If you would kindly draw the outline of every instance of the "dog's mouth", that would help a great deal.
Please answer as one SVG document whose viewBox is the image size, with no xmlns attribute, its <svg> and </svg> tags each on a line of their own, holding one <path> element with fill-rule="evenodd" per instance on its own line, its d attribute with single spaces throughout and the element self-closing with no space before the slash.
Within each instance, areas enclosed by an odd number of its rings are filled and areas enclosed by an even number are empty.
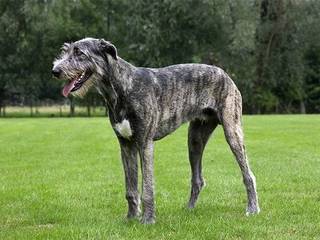
<svg viewBox="0 0 320 240">
<path fill-rule="evenodd" d="M 68 81 L 65 85 L 62 91 L 63 96 L 66 97 L 72 92 L 76 91 L 89 79 L 92 74 L 92 71 L 88 70 L 86 71 L 84 71 L 80 74 L 74 78 Z"/>
</svg>

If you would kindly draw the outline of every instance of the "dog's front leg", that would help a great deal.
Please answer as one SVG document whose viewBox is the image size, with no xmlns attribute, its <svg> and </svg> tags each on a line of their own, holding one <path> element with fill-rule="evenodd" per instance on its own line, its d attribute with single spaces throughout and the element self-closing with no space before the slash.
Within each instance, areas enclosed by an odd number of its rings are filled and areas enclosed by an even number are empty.
<svg viewBox="0 0 320 240">
<path fill-rule="evenodd" d="M 127 218 L 133 218 L 138 217 L 140 213 L 140 206 L 139 208 L 140 201 L 138 189 L 138 174 L 137 153 L 137 149 L 135 144 L 131 141 L 119 138 L 119 141 L 121 149 L 121 154 L 124 170 L 125 175 L 126 193 L 126 198 L 128 202 L 128 211 Z"/>
<path fill-rule="evenodd" d="M 154 191 L 153 168 L 153 155 L 154 151 L 153 147 L 154 145 L 152 140 L 150 140 L 143 144 L 140 148 L 140 154 L 142 174 L 142 198 L 143 210 L 143 214 L 141 222 L 145 224 L 150 224 L 155 223 L 155 219 L 154 198 Z"/>
</svg>

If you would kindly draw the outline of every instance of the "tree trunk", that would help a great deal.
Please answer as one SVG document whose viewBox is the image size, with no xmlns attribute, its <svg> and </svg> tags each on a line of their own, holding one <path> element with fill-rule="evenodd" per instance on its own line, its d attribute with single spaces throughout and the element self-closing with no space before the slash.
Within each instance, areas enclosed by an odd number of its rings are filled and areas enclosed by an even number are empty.
<svg viewBox="0 0 320 240">
<path fill-rule="evenodd" d="M 91 115 L 91 108 L 89 102 L 87 105 L 87 114 L 89 118 Z"/>
<path fill-rule="evenodd" d="M 306 114 L 306 109 L 305 104 L 303 100 L 301 100 L 300 103 L 300 113 L 302 114 Z"/>
<path fill-rule="evenodd" d="M 39 109 L 39 104 L 40 106 L 39 101 L 36 101 L 35 104 L 35 115 L 39 115 L 40 114 Z"/>
<path fill-rule="evenodd" d="M 91 115 L 91 105 L 93 96 L 89 95 L 86 100 L 87 110 L 87 116 L 90 117 Z"/>
<path fill-rule="evenodd" d="M 75 105 L 74 100 L 71 96 L 70 101 L 70 116 L 73 117 L 75 112 Z"/>
<path fill-rule="evenodd" d="M 94 96 L 92 106 L 92 111 L 94 115 L 96 112 L 96 99 Z"/>
<path fill-rule="evenodd" d="M 260 20 L 257 26 L 256 31 L 256 50 L 257 54 L 256 61 L 256 78 L 254 82 L 254 95 L 256 99 L 253 102 L 253 109 L 254 113 L 259 114 L 261 113 L 261 103 L 260 105 L 261 100 L 260 97 L 262 93 L 262 87 L 264 79 L 263 79 L 265 54 L 265 47 L 267 43 L 266 31 L 264 31 L 264 27 L 266 23 L 268 14 L 269 4 L 269 0 L 262 0 L 260 6 Z"/>
<path fill-rule="evenodd" d="M 5 99 L 4 101 L 5 97 L 5 91 L 4 87 L 1 87 L 0 90 L 0 116 L 5 116 L 5 112 L 4 107 L 5 109 L 5 101 L 4 103 Z"/>
<path fill-rule="evenodd" d="M 33 102 L 31 99 L 30 104 L 30 116 L 33 117 Z"/>
<path fill-rule="evenodd" d="M 265 107 L 264 105 L 263 92 L 268 91 L 273 92 L 273 84 L 270 80 L 270 72 L 272 72 L 270 65 L 270 59 L 275 49 L 279 47 L 279 35 L 281 35 L 284 25 L 285 0 L 261 0 L 260 9 L 260 20 L 257 26 L 256 31 L 256 37 L 255 41 L 256 47 L 256 78 L 254 82 L 254 88 L 253 92 L 255 99 L 253 100 L 254 110 L 257 113 L 263 112 Z"/>
</svg>

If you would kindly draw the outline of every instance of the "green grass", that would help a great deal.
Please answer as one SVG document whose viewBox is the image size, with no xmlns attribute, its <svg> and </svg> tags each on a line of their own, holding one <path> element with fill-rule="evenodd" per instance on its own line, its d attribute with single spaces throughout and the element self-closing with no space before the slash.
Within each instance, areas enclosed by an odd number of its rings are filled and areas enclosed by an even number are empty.
<svg viewBox="0 0 320 240">
<path fill-rule="evenodd" d="M 320 239 L 320 115 L 289 115 L 285 116 L 245 116 L 244 121 L 247 150 L 252 168 L 257 178 L 259 196 L 262 212 L 257 216 L 245 217 L 246 196 L 239 169 L 224 139 L 221 127 L 217 129 L 207 146 L 204 157 L 204 175 L 207 185 L 200 195 L 197 207 L 191 211 L 185 208 L 189 196 L 190 174 L 187 156 L 187 125 L 183 126 L 172 135 L 156 143 L 155 162 L 157 224 L 149 226 L 141 225 L 136 221 L 127 221 L 125 217 L 127 211 L 126 206 L 123 175 L 118 145 L 107 118 L 13 119 L 0 119 L 0 239 L 190 239 Z"/>
</svg>

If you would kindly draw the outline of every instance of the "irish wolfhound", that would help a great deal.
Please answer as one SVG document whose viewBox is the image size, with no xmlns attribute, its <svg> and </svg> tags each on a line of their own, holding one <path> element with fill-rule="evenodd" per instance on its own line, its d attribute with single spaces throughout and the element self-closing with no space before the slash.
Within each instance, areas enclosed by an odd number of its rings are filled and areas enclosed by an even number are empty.
<svg viewBox="0 0 320 240">
<path fill-rule="evenodd" d="M 142 223 L 155 223 L 153 161 L 154 141 L 161 139 L 176 130 L 181 124 L 190 121 L 188 135 L 189 159 L 192 171 L 191 184 L 191 192 L 188 207 L 193 209 L 201 189 L 204 185 L 202 174 L 202 154 L 209 137 L 219 123 L 223 126 L 226 139 L 240 167 L 247 193 L 248 203 L 246 210 L 247 214 L 259 213 L 259 209 L 255 178 L 248 164 L 243 138 L 243 133 L 241 124 L 242 110 L 242 100 L 241 95 L 235 84 L 223 70 L 217 67 L 201 64 L 182 64 L 159 68 L 151 68 L 135 67 L 118 56 L 115 46 L 102 39 L 86 38 L 70 44 L 64 44 L 60 57 L 54 61 L 52 72 L 55 77 L 67 80 L 62 92 L 66 98 L 69 94 L 81 97 L 85 95 L 90 87 L 94 86 L 103 97 L 108 108 L 111 124 L 120 144 L 122 160 L 125 174 L 126 196 L 128 203 L 128 218 L 138 217 L 140 212 L 140 199 L 138 189 L 138 168 L 137 155 L 139 154 L 141 160 L 142 178 L 142 204 L 143 208 Z"/>
</svg>

